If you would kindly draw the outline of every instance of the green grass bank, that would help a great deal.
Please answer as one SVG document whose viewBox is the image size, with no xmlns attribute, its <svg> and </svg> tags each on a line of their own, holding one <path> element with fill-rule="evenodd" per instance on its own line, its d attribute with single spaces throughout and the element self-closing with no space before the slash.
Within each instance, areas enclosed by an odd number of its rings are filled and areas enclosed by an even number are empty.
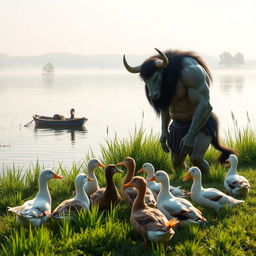
<svg viewBox="0 0 256 256">
<path fill-rule="evenodd" d="M 225 144 L 234 148 L 239 154 L 239 162 L 238 167 L 239 173 L 249 179 L 251 188 L 245 203 L 233 208 L 226 208 L 221 211 L 217 220 L 213 218 L 213 212 L 200 208 L 209 222 L 203 226 L 191 225 L 177 230 L 167 249 L 162 244 L 152 244 L 145 250 L 141 237 L 135 231 L 129 222 L 130 212 L 130 207 L 124 202 L 109 211 L 100 212 L 96 207 L 85 213 L 81 212 L 76 219 L 70 222 L 50 219 L 42 226 L 38 228 L 23 228 L 16 224 L 14 214 L 7 211 L 7 206 L 13 206 L 20 205 L 25 201 L 34 197 L 37 192 L 38 186 L 37 182 L 40 171 L 44 168 L 38 165 L 32 166 L 25 170 L 14 167 L 5 167 L 0 177 L 0 255 L 110 255 L 177 255 L 221 255 L 225 256 L 256 255 L 256 189 L 256 134 L 252 129 L 247 128 L 238 132 L 233 136 L 226 135 Z M 100 161 L 107 164 L 120 162 L 126 156 L 134 157 L 137 163 L 137 171 L 144 162 L 151 162 L 157 170 L 162 169 L 169 173 L 172 185 L 181 185 L 185 190 L 190 190 L 191 182 L 183 183 L 184 172 L 173 172 L 169 154 L 164 153 L 161 148 L 158 135 L 147 133 L 142 129 L 138 129 L 128 138 L 121 140 L 117 138 L 106 142 L 101 148 L 102 155 Z M 52 210 L 56 207 L 60 202 L 71 197 L 74 190 L 74 181 L 77 174 L 81 172 L 87 172 L 87 163 L 94 153 L 89 153 L 82 164 L 74 164 L 72 168 L 68 169 L 60 165 L 56 171 L 63 176 L 63 180 L 51 180 L 48 185 L 52 198 Z M 219 166 L 216 162 L 219 153 L 210 147 L 205 157 L 211 165 L 211 173 L 208 178 L 203 178 L 203 187 L 214 187 L 224 191 L 223 182 L 228 166 Z M 95 171 L 101 187 L 106 185 L 103 169 L 98 167 Z M 115 182 L 120 189 L 124 175 L 114 175 Z"/>
</svg>

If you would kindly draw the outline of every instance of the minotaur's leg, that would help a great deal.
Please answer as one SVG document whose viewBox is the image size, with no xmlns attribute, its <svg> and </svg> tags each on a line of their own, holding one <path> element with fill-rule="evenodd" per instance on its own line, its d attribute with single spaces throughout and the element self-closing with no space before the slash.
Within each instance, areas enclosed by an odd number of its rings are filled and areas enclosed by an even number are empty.
<svg viewBox="0 0 256 256">
<path fill-rule="evenodd" d="M 178 155 L 176 155 L 172 153 L 171 155 L 172 163 L 173 166 L 176 171 L 180 171 L 185 169 L 185 167 L 186 167 L 184 162 L 185 158 Z"/>
<path fill-rule="evenodd" d="M 201 132 L 197 134 L 197 135 L 194 142 L 192 154 L 190 155 L 190 159 L 193 165 L 199 167 L 203 174 L 208 174 L 210 171 L 208 162 L 204 159 L 204 157 L 205 153 L 209 146 L 211 142 L 211 136 L 207 135 L 203 132 Z"/>
</svg>

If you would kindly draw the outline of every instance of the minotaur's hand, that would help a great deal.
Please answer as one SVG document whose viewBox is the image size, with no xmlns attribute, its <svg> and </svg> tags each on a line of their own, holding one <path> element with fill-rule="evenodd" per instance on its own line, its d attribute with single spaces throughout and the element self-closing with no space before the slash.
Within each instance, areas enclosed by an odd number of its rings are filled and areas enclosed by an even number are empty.
<svg viewBox="0 0 256 256">
<path fill-rule="evenodd" d="M 180 154 L 182 157 L 186 157 L 187 154 L 191 154 L 193 149 L 194 140 L 194 136 L 192 136 L 188 134 L 186 135 L 185 135 L 182 139 L 180 143 L 180 147 L 181 151 Z"/>
<path fill-rule="evenodd" d="M 163 151 L 167 153 L 170 152 L 170 151 L 167 145 L 168 131 L 163 131 L 165 132 L 162 132 L 160 139 L 160 141 Z"/>
</svg>

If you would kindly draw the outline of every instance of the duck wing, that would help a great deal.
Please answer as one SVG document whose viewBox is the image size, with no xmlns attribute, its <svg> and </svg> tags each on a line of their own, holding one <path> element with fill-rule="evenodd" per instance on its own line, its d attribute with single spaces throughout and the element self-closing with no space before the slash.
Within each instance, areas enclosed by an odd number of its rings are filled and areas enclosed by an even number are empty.
<svg viewBox="0 0 256 256">
<path fill-rule="evenodd" d="M 232 175 L 234 176 L 227 177 L 226 182 L 228 186 L 232 189 L 240 189 L 244 187 L 250 188 L 248 187 L 250 187 L 249 182 L 245 177 L 238 175 Z"/>
<path fill-rule="evenodd" d="M 181 188 L 180 186 L 176 187 L 170 186 L 170 191 L 174 196 L 184 198 L 184 197 L 188 197 L 189 194 L 190 193 L 182 189 Z"/>
<path fill-rule="evenodd" d="M 226 194 L 214 188 L 207 188 L 202 191 L 202 196 L 206 199 L 217 202 L 218 201 L 227 196 Z"/>
<path fill-rule="evenodd" d="M 104 186 L 103 188 L 101 188 L 91 195 L 90 200 L 92 204 L 96 203 L 97 202 L 103 198 L 104 194 L 104 193 L 106 189 Z"/>
<path fill-rule="evenodd" d="M 40 218 L 45 216 L 49 216 L 50 214 L 50 209 L 48 209 L 37 207 L 33 207 L 28 209 L 24 209 L 15 212 L 16 214 L 17 215 L 23 218 L 27 219 L 36 218 Z M 8 209 L 11 211 L 13 211 L 10 208 Z"/>
<path fill-rule="evenodd" d="M 157 204 L 157 203 L 153 194 L 151 190 L 147 188 L 146 191 L 145 197 L 145 201 L 148 206 L 154 206 L 154 208 Z"/>
<path fill-rule="evenodd" d="M 244 202 L 243 200 L 238 200 L 234 198 L 231 196 L 229 196 L 222 192 L 216 189 L 210 188 L 206 189 L 205 189 L 203 193 L 203 197 L 204 197 L 209 200 L 216 202 L 218 202 L 220 204 L 226 204 L 233 205 L 238 204 Z"/>
<path fill-rule="evenodd" d="M 64 216 L 75 215 L 77 212 L 85 207 L 85 205 L 82 201 L 78 200 L 69 199 L 64 201 L 58 206 L 55 209 L 52 213 L 51 216 L 56 218 L 60 218 Z"/>
<path fill-rule="evenodd" d="M 33 200 L 26 201 L 23 205 L 14 207 L 8 207 L 8 211 L 14 212 L 17 215 L 23 218 L 29 219 L 32 218 L 41 218 L 41 217 L 50 215 L 51 207 L 49 203 L 49 202 L 32 199 Z"/>
<path fill-rule="evenodd" d="M 136 211 L 133 216 L 133 218 L 136 224 L 134 225 L 139 226 L 145 230 L 156 231 L 166 231 L 168 230 L 168 226 L 165 224 L 169 221 L 166 218 L 158 209 L 147 207 L 147 208 L 140 210 Z"/>
<path fill-rule="evenodd" d="M 194 206 L 191 202 L 184 198 L 182 198 L 176 197 L 177 200 L 184 205 L 189 209 L 196 212 L 197 214 L 202 215 L 202 212 Z"/>
<path fill-rule="evenodd" d="M 188 219 L 187 213 L 191 212 L 191 210 L 187 208 L 187 207 L 177 200 L 175 199 L 171 200 L 169 200 L 165 202 L 163 202 L 161 207 L 166 211 L 173 217 L 177 218 L 179 220 L 184 220 Z"/>
</svg>

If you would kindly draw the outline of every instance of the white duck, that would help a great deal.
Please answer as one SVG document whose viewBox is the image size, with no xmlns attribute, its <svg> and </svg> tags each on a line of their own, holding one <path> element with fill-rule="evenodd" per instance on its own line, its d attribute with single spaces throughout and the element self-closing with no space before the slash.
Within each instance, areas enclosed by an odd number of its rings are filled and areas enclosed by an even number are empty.
<svg viewBox="0 0 256 256">
<path fill-rule="evenodd" d="M 51 196 L 49 192 L 48 185 L 48 180 L 53 179 L 62 179 L 62 177 L 58 175 L 51 170 L 48 169 L 41 172 L 39 178 L 39 190 L 35 198 L 31 200 L 25 202 L 23 205 L 14 207 L 8 207 L 8 211 L 14 212 L 16 215 L 16 220 L 19 224 L 23 225 L 27 225 L 31 224 L 34 226 L 38 226 L 45 222 L 49 217 L 51 213 Z"/>
<path fill-rule="evenodd" d="M 232 154 L 230 154 L 228 160 L 229 161 L 231 165 L 230 168 L 227 173 L 224 182 L 224 187 L 226 188 L 228 192 L 231 196 L 246 197 L 248 192 L 249 192 L 250 186 L 249 182 L 244 176 L 238 175 L 237 171 L 238 159 L 236 155 Z"/>
<path fill-rule="evenodd" d="M 84 185 L 88 182 L 93 182 L 93 179 L 89 178 L 86 174 L 78 174 L 75 180 L 75 186 L 76 194 L 74 198 L 63 201 L 60 205 L 56 207 L 54 211 L 52 212 L 51 217 L 57 218 L 58 219 L 69 218 L 73 218 L 78 211 L 82 209 L 88 210 L 90 206 L 90 202 L 88 197 L 84 190 Z"/>
<path fill-rule="evenodd" d="M 155 175 L 155 170 L 154 166 L 150 163 L 144 163 L 142 167 L 138 172 L 139 173 L 143 173 L 144 171 L 147 175 L 146 180 L 147 180 L 147 187 L 152 191 L 155 198 L 157 201 L 157 196 L 160 191 L 161 187 L 161 184 L 156 182 L 157 181 L 148 181 L 150 179 Z M 169 185 L 170 189 L 170 191 L 174 196 L 179 197 L 187 197 L 189 193 L 181 189 L 180 186 L 176 187 Z"/>
<path fill-rule="evenodd" d="M 193 167 L 189 168 L 188 173 L 184 179 L 184 181 L 186 181 L 193 177 L 193 183 L 191 189 L 191 197 L 192 201 L 205 208 L 209 208 L 213 210 L 217 213 L 218 213 L 220 209 L 224 207 L 225 205 L 229 206 L 233 206 L 245 202 L 242 200 L 238 200 L 214 188 L 203 188 L 202 185 L 202 177 L 200 169 L 197 167 Z"/>
<path fill-rule="evenodd" d="M 88 174 L 89 178 L 93 179 L 95 181 L 88 182 L 84 185 L 84 189 L 86 193 L 89 197 L 94 193 L 100 188 L 98 182 L 97 178 L 94 172 L 94 169 L 97 167 L 103 167 L 105 166 L 96 159 L 91 159 L 88 163 Z"/>
<path fill-rule="evenodd" d="M 164 171 L 159 170 L 149 181 L 156 181 L 161 183 L 161 188 L 157 198 L 157 207 L 166 217 L 169 220 L 175 217 L 179 220 L 181 224 L 195 223 L 200 224 L 206 222 L 206 219 L 203 217 L 201 212 L 196 208 L 187 200 L 183 198 L 175 197 L 170 191 L 169 178 L 168 174 Z"/>
</svg>

